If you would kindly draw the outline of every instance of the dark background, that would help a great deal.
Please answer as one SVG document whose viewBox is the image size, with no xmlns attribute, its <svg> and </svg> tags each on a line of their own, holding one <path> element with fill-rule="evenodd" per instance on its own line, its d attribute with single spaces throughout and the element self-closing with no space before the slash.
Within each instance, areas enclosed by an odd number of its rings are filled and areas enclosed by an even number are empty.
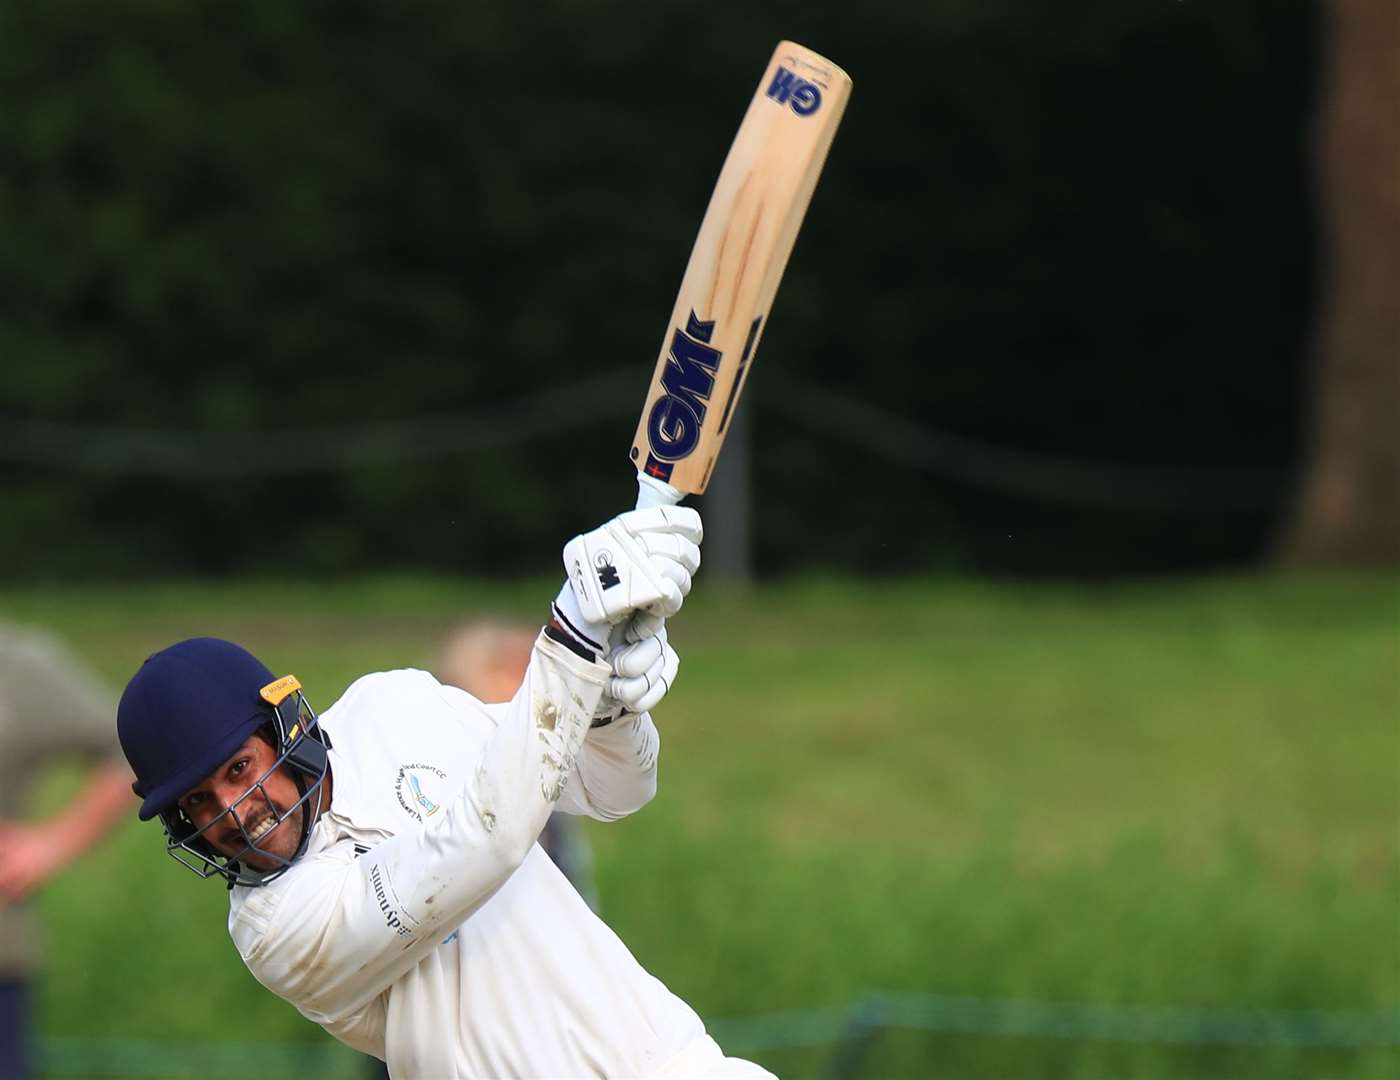
<svg viewBox="0 0 1400 1080">
<path fill-rule="evenodd" d="M 854 94 L 787 274 L 742 408 L 751 424 L 757 566 L 767 574 L 817 569 L 1097 576 L 1245 565 L 1266 551 L 1297 483 L 1316 263 L 1308 152 L 1316 89 L 1316 12 L 1308 0 L 1037 5 L 1021 0 L 849 5 L 331 3 L 222 5 L 150 0 L 140 3 L 5 4 L 0 15 L 0 257 L 0 557 L 13 579 L 339 573 L 416 568 L 478 574 L 541 572 L 564 539 L 632 500 L 628 443 L 691 243 L 725 152 L 773 44 L 788 36 L 830 56 L 854 77 Z"/>
</svg>

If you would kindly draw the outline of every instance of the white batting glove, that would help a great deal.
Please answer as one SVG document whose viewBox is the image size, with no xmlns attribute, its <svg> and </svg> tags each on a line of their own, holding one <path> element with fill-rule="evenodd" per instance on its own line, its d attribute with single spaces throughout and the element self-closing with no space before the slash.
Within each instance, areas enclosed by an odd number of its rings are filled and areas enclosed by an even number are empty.
<svg viewBox="0 0 1400 1080">
<path fill-rule="evenodd" d="M 699 544 L 703 538 L 703 527 L 699 515 L 692 508 L 671 506 L 635 510 L 624 513 L 591 532 L 572 538 L 563 549 L 564 568 L 582 621 L 594 627 L 622 622 L 638 611 L 665 618 L 679 611 L 700 562 Z"/>
<path fill-rule="evenodd" d="M 612 671 L 605 684 L 604 693 L 594 714 L 591 726 L 595 728 L 608 725 L 624 714 L 649 712 L 664 698 L 674 684 L 679 666 L 679 658 L 668 642 L 663 625 L 659 631 L 638 641 L 616 646 L 607 655 L 605 659 Z"/>
<path fill-rule="evenodd" d="M 674 684 L 679 665 L 679 657 L 668 641 L 666 631 L 663 625 L 657 633 L 636 643 L 618 646 L 606 658 L 614 673 L 606 683 L 605 696 L 616 701 L 628 711 L 639 713 L 650 711 L 664 698 Z"/>
</svg>

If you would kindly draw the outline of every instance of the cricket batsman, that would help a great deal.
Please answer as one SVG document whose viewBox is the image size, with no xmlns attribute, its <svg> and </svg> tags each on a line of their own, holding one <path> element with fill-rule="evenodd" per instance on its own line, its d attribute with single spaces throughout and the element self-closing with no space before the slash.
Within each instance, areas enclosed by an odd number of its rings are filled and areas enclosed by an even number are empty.
<svg viewBox="0 0 1400 1080">
<path fill-rule="evenodd" d="M 142 801 L 138 816 L 163 823 L 169 852 L 204 877 L 219 876 L 229 883 L 229 934 L 255 978 L 348 1046 L 385 1060 L 392 1078 L 770 1077 L 756 1064 L 724 1056 L 692 1009 L 641 967 L 618 937 L 596 916 L 535 842 L 554 808 L 610 822 L 640 809 L 655 793 L 659 737 L 649 712 L 669 691 L 679 665 L 663 624 L 680 610 L 700 561 L 701 520 L 691 508 L 659 507 L 625 513 L 564 546 L 566 580 L 536 641 L 523 682 L 510 702 L 489 705 L 418 670 L 366 674 L 318 719 L 293 675 L 280 678 L 238 645 L 206 637 L 179 642 L 151 656 L 131 679 L 118 706 L 118 734 Z"/>
</svg>

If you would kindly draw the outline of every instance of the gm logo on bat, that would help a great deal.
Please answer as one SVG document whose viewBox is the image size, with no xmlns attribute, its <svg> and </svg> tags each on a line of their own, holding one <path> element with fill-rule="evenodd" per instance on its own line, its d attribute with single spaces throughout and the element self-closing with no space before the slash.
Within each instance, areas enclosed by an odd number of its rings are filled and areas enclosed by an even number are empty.
<svg viewBox="0 0 1400 1080">
<path fill-rule="evenodd" d="M 662 463 L 674 463 L 690 455 L 697 446 L 722 354 L 708 344 L 713 336 L 714 321 L 701 321 L 692 309 L 684 329 L 675 328 L 661 385 L 665 393 L 657 399 L 648 416 L 647 431 L 651 454 Z M 669 478 L 670 469 L 659 463 L 653 475 Z"/>
<path fill-rule="evenodd" d="M 821 108 L 822 98 L 820 88 L 815 84 L 801 78 L 785 67 L 779 66 L 774 78 L 765 95 L 780 105 L 788 105 L 796 115 L 804 117 L 812 115 Z"/>
</svg>

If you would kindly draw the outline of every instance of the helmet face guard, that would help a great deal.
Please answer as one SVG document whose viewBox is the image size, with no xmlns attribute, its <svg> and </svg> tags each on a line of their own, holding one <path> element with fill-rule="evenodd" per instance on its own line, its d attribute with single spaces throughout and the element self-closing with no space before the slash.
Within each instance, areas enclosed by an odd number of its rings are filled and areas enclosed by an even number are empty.
<svg viewBox="0 0 1400 1080">
<path fill-rule="evenodd" d="M 270 705 L 277 758 L 273 765 L 254 781 L 243 795 L 202 827 L 196 827 L 176 804 L 159 813 L 167 834 L 167 852 L 203 879 L 218 874 L 232 885 L 258 886 L 267 884 L 284 874 L 305 851 L 313 824 L 323 808 L 322 788 L 329 769 L 328 753 L 329 743 L 295 676 L 287 676 L 262 687 L 259 695 Z M 301 835 L 295 853 L 287 858 L 261 848 L 243 824 L 264 809 L 273 823 L 261 834 L 266 836 L 299 813 Z M 284 812 L 279 812 L 263 785 L 284 764 L 298 787 L 299 799 Z M 220 852 L 205 836 L 232 815 L 245 846 L 231 856 Z M 251 852 L 277 865 L 267 870 L 259 870 L 240 864 Z"/>
</svg>

